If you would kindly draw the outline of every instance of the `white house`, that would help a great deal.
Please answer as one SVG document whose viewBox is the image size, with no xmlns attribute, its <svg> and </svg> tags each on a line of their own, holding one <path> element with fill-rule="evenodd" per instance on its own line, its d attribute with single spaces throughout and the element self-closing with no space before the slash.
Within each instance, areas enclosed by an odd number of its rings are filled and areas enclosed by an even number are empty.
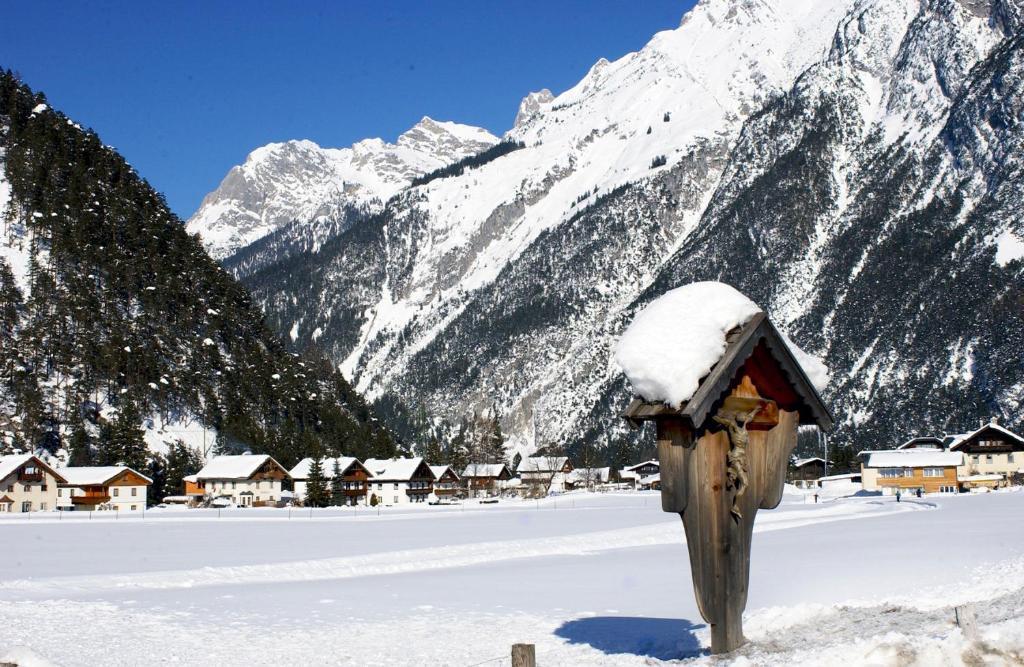
<svg viewBox="0 0 1024 667">
<path fill-rule="evenodd" d="M 660 473 L 660 464 L 656 459 L 652 459 L 623 468 L 618 473 L 619 481 L 632 484 L 635 488 L 639 488 L 641 479 L 655 475 Z"/>
<path fill-rule="evenodd" d="M 239 507 L 264 506 L 280 502 L 282 495 L 282 481 L 290 476 L 288 471 L 269 455 L 244 454 L 213 457 L 195 476 L 207 496 L 214 498 L 226 498 Z"/>
<path fill-rule="evenodd" d="M 573 471 L 573 467 L 566 456 L 540 456 L 536 457 L 527 457 L 522 459 L 516 471 L 525 486 L 546 487 L 549 492 L 562 492 L 566 490 L 569 474 Z"/>
<path fill-rule="evenodd" d="M 610 479 L 610 467 L 598 467 L 594 468 L 575 468 L 567 477 L 567 483 L 576 488 L 591 489 L 596 486 L 608 484 Z"/>
<path fill-rule="evenodd" d="M 324 458 L 321 463 L 324 478 L 328 485 L 333 483 L 335 472 L 335 463 L 341 475 L 342 504 L 349 505 L 366 504 L 368 481 L 371 475 L 363 463 L 353 457 Z M 299 501 L 304 501 L 306 497 L 309 474 L 314 459 L 307 457 L 299 462 L 289 473 L 294 480 L 294 490 L 295 496 Z"/>
<path fill-rule="evenodd" d="M 414 458 L 368 459 L 363 464 L 372 475 L 367 496 L 369 504 L 399 505 L 413 503 L 425 503 L 432 492 L 432 486 L 435 479 L 433 473 L 427 463 L 420 457 Z"/>
<path fill-rule="evenodd" d="M 84 511 L 103 510 L 111 510 L 132 512 L 145 510 L 147 503 L 147 491 L 153 480 L 127 466 L 103 466 L 101 467 L 68 467 L 59 469 L 59 473 L 66 481 L 58 485 L 58 506 L 64 510 L 75 509 Z"/>
<path fill-rule="evenodd" d="M 65 480 L 62 476 L 39 458 L 30 454 L 14 454 L 0 457 L 0 512 L 6 513 L 11 512 L 19 513 L 24 512 L 52 510 L 57 507 L 57 485 Z"/>
<path fill-rule="evenodd" d="M 461 478 L 455 470 L 449 465 L 430 465 L 429 467 L 435 479 L 432 486 L 433 494 L 439 498 L 450 499 L 462 494 L 463 486 Z"/>
</svg>

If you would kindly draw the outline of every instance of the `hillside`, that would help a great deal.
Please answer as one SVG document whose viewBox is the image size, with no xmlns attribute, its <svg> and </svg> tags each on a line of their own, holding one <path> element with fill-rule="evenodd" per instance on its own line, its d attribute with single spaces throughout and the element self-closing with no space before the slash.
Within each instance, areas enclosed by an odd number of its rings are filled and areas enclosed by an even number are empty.
<svg viewBox="0 0 1024 667">
<path fill-rule="evenodd" d="M 638 439 L 616 417 L 630 394 L 609 352 L 631 315 L 661 292 L 692 280 L 726 280 L 756 300 L 801 347 L 825 358 L 835 380 L 824 394 L 838 417 L 834 443 L 862 448 L 893 446 L 911 434 L 962 431 L 993 415 L 1013 426 L 1021 425 L 1021 294 L 1023 221 L 1017 193 L 1024 189 L 1020 167 L 1021 7 L 1017 1 L 836 0 L 794 3 L 703 0 L 674 29 L 657 34 L 642 50 L 612 62 L 601 59 L 577 85 L 559 95 L 530 94 L 507 137 L 527 146 L 471 170 L 400 191 L 378 213 L 358 218 L 344 232 L 306 253 L 283 255 L 244 278 L 273 328 L 288 333 L 296 349 L 321 348 L 397 424 L 420 409 L 456 424 L 464 415 L 496 406 L 505 432 L 521 451 L 549 444 L 607 446 L 613 460 L 635 455 Z"/>
<path fill-rule="evenodd" d="M 287 466 L 314 449 L 387 456 L 394 446 L 388 433 L 378 425 L 364 401 L 330 365 L 313 355 L 295 356 L 270 332 L 245 289 L 215 263 L 167 207 L 162 197 L 95 134 L 48 107 L 44 96 L 29 89 L 10 72 L 0 71 L 0 324 L 0 449 L 41 449 L 69 456 L 75 463 L 124 461 L 143 470 L 160 464 L 159 453 L 179 439 L 225 451 L 248 449 L 270 453 Z"/>
</svg>

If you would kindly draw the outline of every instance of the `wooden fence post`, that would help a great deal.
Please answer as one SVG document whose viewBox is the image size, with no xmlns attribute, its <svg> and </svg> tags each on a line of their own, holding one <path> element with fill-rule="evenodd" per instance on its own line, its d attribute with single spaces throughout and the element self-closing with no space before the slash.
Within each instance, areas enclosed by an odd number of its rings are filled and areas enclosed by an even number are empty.
<svg viewBox="0 0 1024 667">
<path fill-rule="evenodd" d="M 954 608 L 956 623 L 961 629 L 965 638 L 971 641 L 976 641 L 979 637 L 978 630 L 973 605 L 969 604 L 955 606 Z"/>
<path fill-rule="evenodd" d="M 536 667 L 536 662 L 535 645 L 531 644 L 516 644 L 512 645 L 511 662 L 512 667 Z"/>
</svg>

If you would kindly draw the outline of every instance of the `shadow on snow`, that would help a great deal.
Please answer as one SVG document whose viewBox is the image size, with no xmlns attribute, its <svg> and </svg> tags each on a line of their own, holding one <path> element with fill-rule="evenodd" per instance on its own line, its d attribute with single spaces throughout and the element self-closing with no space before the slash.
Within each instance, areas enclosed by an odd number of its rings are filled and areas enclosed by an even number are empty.
<svg viewBox="0 0 1024 667">
<path fill-rule="evenodd" d="M 693 631 L 704 626 L 682 619 L 606 616 L 584 618 L 568 621 L 556 629 L 554 634 L 566 640 L 571 644 L 583 644 L 588 645 L 606 654 L 631 654 L 665 660 L 693 657 L 707 653 Z"/>
</svg>

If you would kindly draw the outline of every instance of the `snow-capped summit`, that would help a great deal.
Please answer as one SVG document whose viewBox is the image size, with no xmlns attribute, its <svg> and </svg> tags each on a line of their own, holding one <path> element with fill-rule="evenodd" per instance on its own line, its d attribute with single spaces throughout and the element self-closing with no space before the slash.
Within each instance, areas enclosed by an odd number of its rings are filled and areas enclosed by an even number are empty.
<svg viewBox="0 0 1024 667">
<path fill-rule="evenodd" d="M 545 88 L 539 91 L 529 93 L 521 102 L 512 127 L 517 129 L 523 126 L 537 115 L 541 109 L 542 105 L 548 104 L 554 100 L 554 96 L 551 91 Z"/>
<path fill-rule="evenodd" d="M 205 197 L 199 209 L 187 222 L 189 232 L 198 233 L 210 254 L 220 260 L 292 221 L 310 222 L 336 216 L 347 207 L 371 208 L 379 205 L 418 176 L 484 150 L 499 140 L 484 129 L 424 117 L 392 144 L 376 138 L 363 140 L 348 148 L 324 148 L 311 141 L 299 140 L 268 144 L 251 152 L 244 163 L 231 169 L 218 188 Z"/>
</svg>

